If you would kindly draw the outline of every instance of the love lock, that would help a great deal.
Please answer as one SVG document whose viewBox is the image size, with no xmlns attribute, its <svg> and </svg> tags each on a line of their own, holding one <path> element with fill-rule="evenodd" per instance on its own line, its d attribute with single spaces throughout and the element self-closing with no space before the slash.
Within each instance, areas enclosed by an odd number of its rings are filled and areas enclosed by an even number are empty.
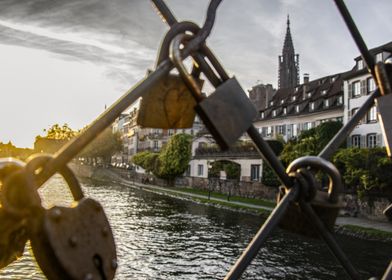
<svg viewBox="0 0 392 280">
<path fill-rule="evenodd" d="M 336 219 L 340 209 L 344 204 L 339 195 L 342 190 L 342 182 L 340 174 L 336 167 L 331 163 L 323 158 L 312 156 L 306 156 L 294 160 L 288 167 L 286 171 L 291 176 L 295 178 L 297 185 L 300 188 L 299 201 L 291 202 L 285 214 L 280 223 L 280 227 L 306 236 L 314 237 L 318 237 L 318 233 L 308 219 L 305 212 L 301 208 L 298 202 L 302 200 L 310 204 L 313 209 L 329 231 L 333 231 Z M 324 172 L 328 175 L 329 181 L 328 192 L 321 191 L 315 176 L 315 171 L 320 171 Z M 277 200 L 279 204 L 288 190 L 286 187 L 281 187 Z"/>
<path fill-rule="evenodd" d="M 385 64 L 381 62 L 377 64 L 375 69 L 376 71 L 377 83 L 380 89 L 382 96 L 375 99 L 375 102 L 378 108 L 378 118 L 380 122 L 383 133 L 385 145 L 387 150 L 388 156 L 391 157 L 392 153 L 391 146 L 392 148 L 392 96 L 392 58 L 390 58 L 385 61 Z"/>
<path fill-rule="evenodd" d="M 147 92 L 143 95 L 138 112 L 137 120 L 137 124 L 143 127 L 167 129 L 173 129 L 192 128 L 195 117 L 195 113 L 194 109 L 196 102 L 189 91 L 182 78 L 174 74 L 168 74 Z M 195 24 L 187 22 L 176 24 L 173 28 L 168 31 L 162 43 L 158 57 L 157 66 L 163 61 L 168 58 L 168 54 L 169 44 L 174 36 L 180 32 L 184 32 L 188 30 L 196 32 L 200 29 Z M 198 78 L 200 72 L 194 75 L 197 80 L 198 86 L 202 87 L 203 81 Z"/>
<path fill-rule="evenodd" d="M 198 103 L 195 109 L 197 113 L 222 150 L 226 150 L 231 146 L 248 130 L 257 114 L 256 110 L 250 101 L 235 77 L 233 77 L 225 81 L 210 95 L 206 98 L 203 97 L 201 90 L 197 83 L 187 71 L 182 59 L 180 48 L 181 44 L 193 38 L 193 35 L 183 34 L 179 34 L 172 41 L 170 47 L 170 58 L 178 70 L 181 76 Z M 216 69 L 221 67 L 209 49 L 205 45 L 201 47 L 201 52 L 206 55 L 212 66 Z"/>
<path fill-rule="evenodd" d="M 20 216 L 6 210 L 10 210 L 5 206 L 8 206 L 8 196 L 10 195 L 5 193 L 4 180 L 13 173 L 21 170 L 25 165 L 25 163 L 13 158 L 5 158 L 0 160 L 0 195 L 1 199 L 0 216 L 0 268 L 3 268 L 15 260 L 22 256 L 28 238 L 27 231 L 27 221 L 24 216 Z"/>
<path fill-rule="evenodd" d="M 29 226 L 31 243 L 34 255 L 40 267 L 48 279 L 113 279 L 117 266 L 116 252 L 114 240 L 110 225 L 102 207 L 98 202 L 90 198 L 85 198 L 77 179 L 69 167 L 65 166 L 59 172 L 68 184 L 75 201 L 71 208 L 55 206 L 49 209 L 45 209 L 41 206 L 35 211 L 36 218 L 33 219 Z M 28 161 L 26 166 L 27 172 L 34 174 L 49 161 L 52 157 L 40 155 Z"/>
</svg>

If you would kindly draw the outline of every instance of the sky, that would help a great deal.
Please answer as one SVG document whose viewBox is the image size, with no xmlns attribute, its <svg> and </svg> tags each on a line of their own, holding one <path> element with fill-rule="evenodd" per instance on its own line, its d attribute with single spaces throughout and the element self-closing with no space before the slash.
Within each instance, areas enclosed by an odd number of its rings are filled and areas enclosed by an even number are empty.
<svg viewBox="0 0 392 280">
<path fill-rule="evenodd" d="M 145 76 L 147 69 L 153 69 L 160 43 L 168 29 L 157 14 L 148 0 L 0 0 L 0 142 L 12 141 L 17 147 L 33 147 L 35 136 L 43 134 L 43 130 L 56 123 L 66 123 L 76 130 L 89 124 L 126 91 Z M 286 18 L 290 14 L 291 30 L 295 50 L 300 56 L 300 74 L 309 73 L 311 79 L 349 70 L 354 66 L 354 59 L 359 53 L 333 2 L 324 0 L 223 0 L 218 10 L 215 24 L 207 43 L 230 74 L 236 76 L 244 89 L 248 89 L 258 83 L 277 85 L 278 57 L 281 53 L 286 29 Z M 371 48 L 392 41 L 392 19 L 390 15 L 392 0 L 345 0 L 367 44 Z M 166 0 L 168 5 L 179 20 L 190 20 L 203 25 L 208 0 Z"/>
</svg>

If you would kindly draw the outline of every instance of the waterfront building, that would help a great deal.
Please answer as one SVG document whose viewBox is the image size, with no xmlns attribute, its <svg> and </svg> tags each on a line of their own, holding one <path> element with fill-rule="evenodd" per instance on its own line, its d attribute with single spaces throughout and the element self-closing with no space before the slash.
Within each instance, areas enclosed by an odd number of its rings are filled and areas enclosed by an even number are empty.
<svg viewBox="0 0 392 280">
<path fill-rule="evenodd" d="M 260 110 L 257 119 L 253 122 L 260 134 L 267 139 L 273 139 L 280 137 L 287 141 L 298 136 L 302 131 L 311 129 L 324 122 L 331 121 L 343 121 L 344 101 L 343 82 L 348 72 L 340 73 L 327 76 L 309 82 L 309 76 L 305 74 L 303 83 L 293 88 L 278 89 L 269 102 L 266 107 Z"/>
<path fill-rule="evenodd" d="M 344 82 L 344 89 L 345 103 L 347 104 L 344 116 L 344 123 L 346 123 L 356 112 L 362 105 L 368 97 L 368 95 L 376 89 L 376 83 L 368 71 L 361 56 L 355 58 L 355 64 L 350 74 L 346 78 Z M 354 129 L 350 134 L 347 140 L 348 146 L 353 147 L 372 148 L 378 146 L 385 146 L 381 128 L 377 115 L 377 107 L 373 106 L 367 114 Z M 392 55 L 392 42 L 390 42 L 372 49 L 370 51 L 376 62 L 381 62 Z"/>
</svg>

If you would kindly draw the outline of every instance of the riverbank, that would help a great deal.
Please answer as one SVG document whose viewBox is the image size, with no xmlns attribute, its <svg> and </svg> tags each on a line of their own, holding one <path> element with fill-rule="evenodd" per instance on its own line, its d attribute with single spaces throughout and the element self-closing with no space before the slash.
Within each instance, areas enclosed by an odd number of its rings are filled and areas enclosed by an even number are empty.
<svg viewBox="0 0 392 280">
<path fill-rule="evenodd" d="M 173 196 L 183 199 L 188 199 L 202 203 L 232 209 L 238 211 L 244 211 L 259 215 L 266 219 L 275 206 L 273 202 L 267 200 L 253 199 L 232 196 L 228 200 L 226 195 L 215 193 L 209 193 L 201 190 L 188 188 L 177 188 L 162 187 L 154 185 L 137 182 L 123 178 L 116 173 L 109 169 L 99 169 L 99 172 L 90 172 L 87 174 L 82 174 L 75 172 L 82 177 L 86 177 L 98 180 L 111 181 L 127 186 L 161 194 Z M 387 222 L 379 222 L 368 220 L 363 218 L 349 217 L 338 217 L 336 221 L 335 232 L 361 239 L 376 240 L 386 242 L 392 242 L 392 224 Z"/>
</svg>

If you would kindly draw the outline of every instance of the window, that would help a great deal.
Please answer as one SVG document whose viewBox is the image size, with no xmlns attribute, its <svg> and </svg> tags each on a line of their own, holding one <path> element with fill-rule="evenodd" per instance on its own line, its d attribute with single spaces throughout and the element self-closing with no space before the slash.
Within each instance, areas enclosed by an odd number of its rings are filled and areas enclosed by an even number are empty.
<svg viewBox="0 0 392 280">
<path fill-rule="evenodd" d="M 340 94 L 337 98 L 337 105 L 342 105 L 343 103 L 343 96 L 341 95 Z"/>
<path fill-rule="evenodd" d="M 303 128 L 304 126 L 304 130 L 308 130 L 312 128 L 312 123 L 311 122 L 308 122 L 304 123 L 304 124 Z"/>
<path fill-rule="evenodd" d="M 325 89 L 321 91 L 321 95 L 325 95 L 327 93 L 327 89 L 326 91 Z"/>
<path fill-rule="evenodd" d="M 367 147 L 369 148 L 373 148 L 377 146 L 377 135 L 374 133 L 370 133 L 372 134 L 367 134 L 367 138 L 366 136 L 367 142 Z"/>
<path fill-rule="evenodd" d="M 283 104 L 284 103 L 284 99 L 281 99 L 281 102 L 279 103 Z"/>
<path fill-rule="evenodd" d="M 271 126 L 270 125 L 267 129 L 267 136 L 271 136 L 273 133 L 273 127 Z"/>
<path fill-rule="evenodd" d="M 307 98 L 310 98 L 312 96 L 312 92 L 307 92 Z"/>
<path fill-rule="evenodd" d="M 376 88 L 375 82 L 373 78 L 371 77 L 367 79 L 367 92 L 368 94 L 374 91 Z"/>
<path fill-rule="evenodd" d="M 352 83 L 352 97 L 356 97 L 360 96 L 361 93 L 360 88 L 360 81 L 355 81 L 357 82 Z"/>
<path fill-rule="evenodd" d="M 199 176 L 203 176 L 204 166 L 202 164 L 198 164 L 198 170 L 197 175 Z"/>
<path fill-rule="evenodd" d="M 352 135 L 351 139 L 351 143 L 352 147 L 356 147 L 359 148 L 361 144 L 360 141 L 361 143 L 360 139 L 361 141 L 361 136 L 359 135 Z"/>
<path fill-rule="evenodd" d="M 274 101 L 270 101 L 270 106 L 273 106 L 274 105 Z"/>
<path fill-rule="evenodd" d="M 272 116 L 275 117 L 276 115 L 276 110 L 273 110 L 272 112 Z"/>
<path fill-rule="evenodd" d="M 285 125 L 279 125 L 281 126 L 277 126 L 277 134 L 284 135 L 285 135 Z"/>
<path fill-rule="evenodd" d="M 296 101 L 296 96 L 292 96 L 292 101 Z"/>
<path fill-rule="evenodd" d="M 173 129 L 169 129 L 168 132 L 169 136 L 173 135 L 174 134 L 174 130 Z"/>
<path fill-rule="evenodd" d="M 190 174 L 191 170 L 191 165 L 188 165 L 187 169 L 185 173 L 185 176 L 190 176 L 191 172 Z"/>
<path fill-rule="evenodd" d="M 299 105 L 296 105 L 295 108 L 295 112 L 298 113 L 299 113 L 300 109 Z"/>
<path fill-rule="evenodd" d="M 378 62 L 382 62 L 383 60 L 383 53 L 381 52 L 379 53 L 377 53 L 375 59 L 376 57 L 376 62 L 375 60 L 376 64 Z"/>
<path fill-rule="evenodd" d="M 292 133 L 293 137 L 296 137 L 298 134 L 298 124 L 293 124 L 292 127 Z"/>
<path fill-rule="evenodd" d="M 265 113 L 263 112 L 262 113 L 261 111 L 260 116 L 262 119 L 265 117 Z"/>
<path fill-rule="evenodd" d="M 251 167 L 251 174 L 250 174 L 252 182 L 253 181 L 259 181 L 260 177 L 260 165 L 258 165 L 252 164 Z"/>
<path fill-rule="evenodd" d="M 329 99 L 324 99 L 323 104 L 324 108 L 328 108 L 329 106 Z"/>
<path fill-rule="evenodd" d="M 360 70 L 364 68 L 364 64 L 362 59 L 360 59 L 359 61 L 358 59 L 357 66 L 357 70 Z"/>
<path fill-rule="evenodd" d="M 312 111 L 315 109 L 315 103 L 314 102 L 310 102 L 310 105 L 309 110 Z"/>
<path fill-rule="evenodd" d="M 335 82 L 337 77 L 336 76 L 332 76 L 334 77 L 331 77 L 331 82 Z"/>
<path fill-rule="evenodd" d="M 372 106 L 372 108 L 368 111 L 367 116 L 367 122 L 369 123 L 376 122 L 377 120 L 377 111 L 376 106 Z"/>
<path fill-rule="evenodd" d="M 286 115 L 287 113 L 287 107 L 283 107 L 283 115 Z"/>
<path fill-rule="evenodd" d="M 153 148 L 154 150 L 158 150 L 159 146 L 158 145 L 158 141 L 154 140 L 153 144 Z"/>
</svg>

